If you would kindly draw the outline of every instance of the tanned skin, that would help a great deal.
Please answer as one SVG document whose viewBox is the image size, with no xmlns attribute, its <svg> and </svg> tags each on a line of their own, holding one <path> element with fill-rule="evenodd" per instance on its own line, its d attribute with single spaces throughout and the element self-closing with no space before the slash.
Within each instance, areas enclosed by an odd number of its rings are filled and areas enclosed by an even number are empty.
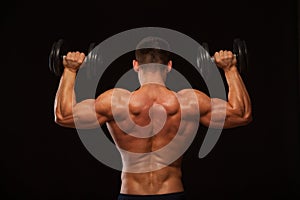
<svg viewBox="0 0 300 200">
<path fill-rule="evenodd" d="M 177 93 L 166 88 L 165 83 L 167 73 L 172 69 L 172 61 L 169 61 L 164 70 L 144 70 L 136 60 L 133 61 L 133 68 L 137 72 L 141 86 L 138 90 L 131 92 L 124 89 L 118 88 L 111 89 L 101 94 L 95 99 L 88 99 L 77 103 L 74 89 L 76 73 L 85 59 L 85 54 L 78 52 L 69 52 L 64 58 L 63 63 L 65 67 L 60 82 L 55 99 L 55 122 L 62 126 L 74 128 L 85 129 L 94 128 L 100 125 L 106 124 L 115 143 L 118 147 L 131 152 L 140 153 L 153 152 L 163 147 L 171 141 L 176 134 L 185 134 L 199 126 L 192 120 L 194 116 L 200 116 L 198 123 L 208 126 L 219 128 L 230 128 L 247 125 L 252 120 L 250 99 L 245 86 L 236 66 L 236 59 L 231 51 L 221 51 L 214 53 L 214 58 L 217 66 L 224 70 L 225 75 L 229 88 L 228 101 L 216 98 L 211 98 L 202 92 L 194 89 L 185 89 L 178 92 Z M 121 178 L 122 183 L 120 192 L 124 194 L 137 194 L 142 195 L 163 194 L 184 191 L 182 180 L 181 166 L 182 156 L 169 165 L 155 171 L 136 173 L 122 172 Z M 135 136 L 130 133 L 138 134 L 139 129 L 135 125 L 143 127 L 148 126 L 144 131 L 151 133 L 157 131 L 153 136 L 141 138 Z M 157 127 L 161 125 L 161 120 L 165 120 L 163 127 Z M 156 158 L 152 158 L 152 162 L 156 162 Z M 181 122 L 182 129 L 178 129 Z"/>
</svg>

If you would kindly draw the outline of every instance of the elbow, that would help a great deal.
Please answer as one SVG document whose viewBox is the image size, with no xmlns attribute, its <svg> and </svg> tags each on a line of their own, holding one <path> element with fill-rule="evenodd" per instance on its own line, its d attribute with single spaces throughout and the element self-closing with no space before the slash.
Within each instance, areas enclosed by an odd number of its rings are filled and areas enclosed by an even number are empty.
<svg viewBox="0 0 300 200">
<path fill-rule="evenodd" d="M 242 125 L 246 125 L 250 124 L 253 120 L 252 113 L 250 109 L 248 112 L 243 113 L 240 117 L 242 124 Z"/>
<path fill-rule="evenodd" d="M 64 119 L 63 115 L 61 113 L 57 112 L 55 112 L 54 118 L 54 122 L 57 124 L 62 126 L 63 125 L 65 120 Z"/>
<path fill-rule="evenodd" d="M 246 125 L 250 124 L 253 120 L 252 114 L 250 113 L 248 114 L 247 114 L 242 117 L 242 121 L 244 122 L 244 125 Z"/>
<path fill-rule="evenodd" d="M 74 128 L 75 128 L 74 119 L 72 114 L 65 115 L 59 112 L 55 112 L 55 115 L 54 122 L 59 125 L 63 127 Z"/>
<path fill-rule="evenodd" d="M 65 127 L 70 127 L 68 126 L 72 125 L 73 119 L 73 115 L 72 108 L 66 107 L 63 108 L 65 109 L 61 109 L 61 106 L 59 106 L 55 105 L 54 110 L 54 122 L 59 125 Z"/>
<path fill-rule="evenodd" d="M 59 125 L 61 126 L 65 126 L 67 125 L 70 118 L 70 116 L 62 113 L 63 112 L 61 112 L 57 110 L 55 113 L 55 115 L 54 122 Z"/>
<path fill-rule="evenodd" d="M 251 111 L 245 112 L 244 112 L 241 110 L 239 110 L 235 109 L 233 113 L 235 113 L 234 116 L 235 116 L 235 120 L 233 121 L 236 121 L 239 127 L 240 126 L 244 126 L 250 124 L 253 120 L 252 113 Z"/>
</svg>

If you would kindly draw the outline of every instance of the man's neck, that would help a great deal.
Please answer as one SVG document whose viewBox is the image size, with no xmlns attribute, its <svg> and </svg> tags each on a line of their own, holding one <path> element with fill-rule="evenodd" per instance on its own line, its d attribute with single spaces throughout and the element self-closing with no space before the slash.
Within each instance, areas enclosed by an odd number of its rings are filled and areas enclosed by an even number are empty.
<svg viewBox="0 0 300 200">
<path fill-rule="evenodd" d="M 164 86 L 165 86 L 165 82 L 162 76 L 160 75 L 162 74 L 155 73 L 151 74 L 153 73 L 146 73 L 148 74 L 144 74 L 139 77 L 139 79 L 141 86 L 148 84 L 158 84 Z"/>
<path fill-rule="evenodd" d="M 141 87 L 142 86 L 150 84 L 157 84 L 162 86 L 166 86 L 164 82 L 150 81 L 149 82 L 145 82 L 141 83 Z"/>
</svg>

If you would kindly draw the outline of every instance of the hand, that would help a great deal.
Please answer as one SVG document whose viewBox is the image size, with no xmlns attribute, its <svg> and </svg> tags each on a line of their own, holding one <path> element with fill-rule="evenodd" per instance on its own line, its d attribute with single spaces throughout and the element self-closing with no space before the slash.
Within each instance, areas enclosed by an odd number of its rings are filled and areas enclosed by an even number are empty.
<svg viewBox="0 0 300 200">
<path fill-rule="evenodd" d="M 224 50 L 226 51 L 220 50 L 222 51 L 217 52 L 214 54 L 214 58 L 215 62 L 218 67 L 223 69 L 224 71 L 228 70 L 234 66 L 235 67 L 236 67 L 237 61 L 235 55 L 230 51 Z"/>
<path fill-rule="evenodd" d="M 79 69 L 85 58 L 85 54 L 77 51 L 78 52 L 68 52 L 66 56 L 64 56 L 63 60 L 63 64 L 66 69 L 68 69 L 73 72 L 77 72 L 78 68 Z"/>
</svg>

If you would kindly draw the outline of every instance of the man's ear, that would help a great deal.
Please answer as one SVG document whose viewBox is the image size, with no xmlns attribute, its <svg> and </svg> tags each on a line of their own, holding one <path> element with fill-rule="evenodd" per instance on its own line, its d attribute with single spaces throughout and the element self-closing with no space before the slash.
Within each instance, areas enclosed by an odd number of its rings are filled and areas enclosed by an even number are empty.
<svg viewBox="0 0 300 200">
<path fill-rule="evenodd" d="M 133 60 L 133 67 L 134 71 L 138 72 L 139 70 L 139 64 L 137 60 Z"/>
<path fill-rule="evenodd" d="M 172 61 L 170 60 L 167 65 L 167 71 L 170 72 L 172 68 Z"/>
</svg>

